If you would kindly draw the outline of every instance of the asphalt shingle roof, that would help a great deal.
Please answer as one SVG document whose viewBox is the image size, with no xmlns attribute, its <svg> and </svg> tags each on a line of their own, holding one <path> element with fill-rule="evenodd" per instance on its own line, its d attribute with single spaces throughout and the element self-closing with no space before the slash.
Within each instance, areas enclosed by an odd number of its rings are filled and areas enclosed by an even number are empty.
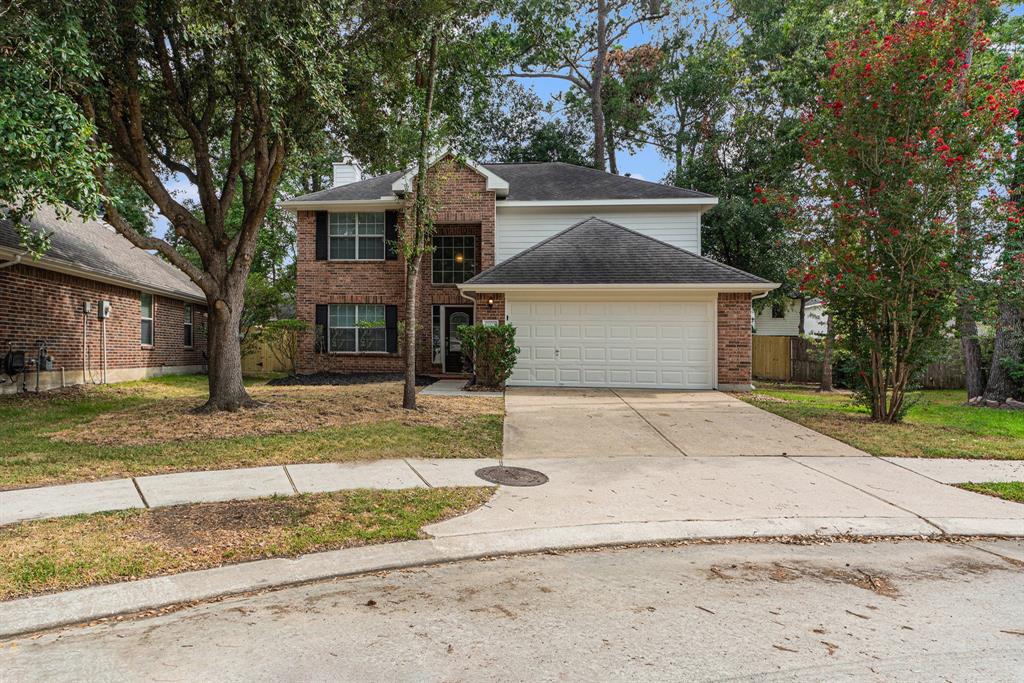
<svg viewBox="0 0 1024 683">
<path fill-rule="evenodd" d="M 531 163 L 485 164 L 487 169 L 509 182 L 509 193 L 505 201 L 534 201 L 626 199 L 642 199 L 713 198 L 708 194 L 614 174 L 587 167 L 578 166 L 561 162 L 537 162 Z"/>
<path fill-rule="evenodd" d="M 531 163 L 487 164 L 482 165 L 509 183 L 509 193 L 502 201 L 548 201 L 705 198 L 714 199 L 711 195 L 695 191 L 613 174 L 591 168 L 559 162 L 537 162 Z M 404 172 L 396 172 L 296 197 L 290 201 L 326 201 L 373 200 L 392 195 L 391 185 L 402 176 Z"/>
<path fill-rule="evenodd" d="M 85 220 L 73 210 L 67 220 L 60 218 L 53 207 L 43 207 L 31 220 L 32 229 L 50 234 L 51 247 L 44 256 L 47 260 L 58 261 L 82 271 L 82 277 L 88 278 L 89 272 L 134 284 L 140 288 L 170 295 L 204 299 L 204 294 L 184 273 L 160 258 L 136 247 L 101 221 Z M 0 247 L 21 252 L 18 235 L 4 209 L 0 206 Z M 32 266 L 33 261 L 27 257 L 23 262 Z"/>
<path fill-rule="evenodd" d="M 772 285 L 769 281 L 596 217 L 591 217 L 580 222 L 468 280 L 465 286 L 514 285 L 697 284 L 711 284 Z"/>
</svg>

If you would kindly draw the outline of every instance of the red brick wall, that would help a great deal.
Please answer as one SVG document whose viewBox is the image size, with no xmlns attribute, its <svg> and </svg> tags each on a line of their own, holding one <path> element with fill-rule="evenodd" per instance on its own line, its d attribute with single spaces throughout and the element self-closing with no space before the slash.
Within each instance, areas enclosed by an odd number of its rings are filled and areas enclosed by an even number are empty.
<svg viewBox="0 0 1024 683">
<path fill-rule="evenodd" d="M 751 360 L 752 350 L 751 327 L 751 295 L 747 293 L 719 293 L 717 306 L 718 384 L 751 384 Z"/>
<path fill-rule="evenodd" d="M 297 220 L 298 242 L 296 299 L 296 315 L 314 328 L 316 304 L 372 303 L 398 306 L 399 322 L 405 321 L 405 264 L 403 259 L 388 261 L 346 262 L 315 260 L 315 211 L 299 211 Z M 430 170 L 429 179 L 436 184 L 437 205 L 433 219 L 437 234 L 472 235 L 476 237 L 477 272 L 494 265 L 494 248 L 495 194 L 486 190 L 486 179 L 471 169 L 448 158 L 439 162 Z M 441 367 L 432 363 L 432 305 L 473 305 L 463 298 L 455 285 L 433 285 L 430 254 L 424 256 L 418 289 L 417 365 L 420 372 L 440 372 Z M 405 367 L 401 354 L 319 354 L 314 351 L 314 335 L 311 331 L 300 335 L 298 367 L 304 373 L 320 371 L 353 372 L 373 371 L 400 372 Z M 401 231 L 406 217 L 400 211 L 398 224 Z"/>
<path fill-rule="evenodd" d="M 154 295 L 154 344 L 150 348 L 141 346 L 140 291 L 19 264 L 0 271 L 0 355 L 6 353 L 8 342 L 13 342 L 15 349 L 25 350 L 28 357 L 35 357 L 37 339 L 46 340 L 56 368 L 63 366 L 67 371 L 83 368 L 83 327 L 87 324 L 87 329 L 91 368 L 98 373 L 101 367 L 101 324 L 97 317 L 97 302 L 108 299 L 112 306 L 111 315 L 106 322 L 107 350 L 107 368 L 112 369 L 191 365 L 203 364 L 202 352 L 206 349 L 205 331 L 206 323 L 205 306 L 193 306 L 193 349 L 186 349 L 183 344 L 184 305 L 182 301 Z M 92 311 L 87 316 L 81 312 L 84 302 L 92 302 Z"/>
<path fill-rule="evenodd" d="M 499 324 L 506 322 L 505 317 L 505 297 L 503 293 L 476 293 L 475 296 L 476 303 L 475 308 L 475 321 L 481 321 L 487 319 L 497 320 Z M 493 302 L 489 306 L 488 301 Z"/>
</svg>

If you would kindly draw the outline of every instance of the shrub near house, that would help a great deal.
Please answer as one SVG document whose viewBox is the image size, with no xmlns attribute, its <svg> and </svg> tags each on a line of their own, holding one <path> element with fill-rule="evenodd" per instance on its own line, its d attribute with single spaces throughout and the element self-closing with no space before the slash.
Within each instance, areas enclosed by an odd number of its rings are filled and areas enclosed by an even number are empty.
<svg viewBox="0 0 1024 683">
<path fill-rule="evenodd" d="M 507 324 L 485 326 L 483 325 L 462 326 L 458 328 L 458 334 L 461 341 L 463 352 L 473 370 L 474 383 L 483 387 L 501 388 L 513 372 L 520 349 L 515 344 L 515 327 Z"/>
</svg>

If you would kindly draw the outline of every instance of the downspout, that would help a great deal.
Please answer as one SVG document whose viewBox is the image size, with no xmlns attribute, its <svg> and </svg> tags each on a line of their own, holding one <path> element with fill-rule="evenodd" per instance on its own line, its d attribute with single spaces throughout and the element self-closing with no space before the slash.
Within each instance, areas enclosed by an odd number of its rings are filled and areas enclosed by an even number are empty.
<svg viewBox="0 0 1024 683">
<path fill-rule="evenodd" d="M 24 255 L 29 252 L 24 252 L 14 256 L 13 260 L 6 262 L 0 264 L 0 269 L 2 269 L 20 264 Z"/>
</svg>

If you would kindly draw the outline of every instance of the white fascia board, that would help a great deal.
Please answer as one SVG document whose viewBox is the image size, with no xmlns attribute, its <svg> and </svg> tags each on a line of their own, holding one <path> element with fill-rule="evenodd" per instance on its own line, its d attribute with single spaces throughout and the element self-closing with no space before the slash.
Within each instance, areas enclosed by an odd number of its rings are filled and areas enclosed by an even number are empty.
<svg viewBox="0 0 1024 683">
<path fill-rule="evenodd" d="M 505 208 L 556 207 L 610 207 L 633 206 L 701 206 L 710 208 L 718 204 L 718 197 L 706 197 L 702 198 L 673 198 L 651 199 L 608 199 L 586 200 L 546 200 L 540 201 L 518 200 L 506 200 L 496 203 L 496 210 Z"/>
<path fill-rule="evenodd" d="M 495 192 L 497 197 L 504 197 L 508 195 L 509 185 L 507 181 L 475 161 L 467 158 L 463 162 L 467 166 L 486 179 L 486 190 Z M 393 183 L 391 187 L 395 193 L 406 193 L 412 191 L 412 183 L 418 171 L 418 165 L 414 164 L 410 169 Z M 429 159 L 426 166 L 430 168 L 440 160 L 453 152 L 446 148 Z"/>
<path fill-rule="evenodd" d="M 551 290 L 570 291 L 598 291 L 602 290 L 613 291 L 629 290 L 648 291 L 686 291 L 766 293 L 780 287 L 781 283 L 751 284 L 738 283 L 646 284 L 639 283 L 627 284 L 482 284 L 465 283 L 457 285 L 460 290 L 487 292 L 526 291 L 547 291 Z"/>
<path fill-rule="evenodd" d="M 279 205 L 283 208 L 293 210 L 329 210 L 348 211 L 365 209 L 370 210 L 378 210 L 384 208 L 400 207 L 404 204 L 398 197 L 382 197 L 378 199 L 358 200 L 316 200 L 306 201 L 286 200 Z"/>
<path fill-rule="evenodd" d="M 79 277 L 84 279 L 103 283 L 143 292 L 155 294 L 169 298 L 207 305 L 207 301 L 205 297 L 162 288 L 104 274 L 77 264 L 42 256 L 38 260 L 29 258 L 21 260 L 20 265 L 28 266 Z M 12 258 L 18 255 L 17 251 L 0 248 L 0 258 Z"/>
</svg>

